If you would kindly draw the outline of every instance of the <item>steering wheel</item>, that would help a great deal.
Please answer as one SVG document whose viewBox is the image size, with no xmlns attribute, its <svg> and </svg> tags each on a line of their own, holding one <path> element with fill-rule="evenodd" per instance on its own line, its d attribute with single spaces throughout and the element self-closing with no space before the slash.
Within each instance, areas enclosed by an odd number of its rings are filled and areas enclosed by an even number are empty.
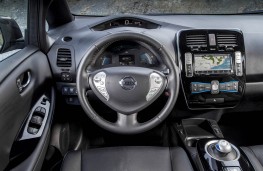
<svg viewBox="0 0 263 171">
<path fill-rule="evenodd" d="M 122 134 L 134 134 L 144 132 L 151 129 L 159 124 L 169 115 L 173 108 L 177 99 L 179 90 L 179 70 L 173 58 L 163 46 L 155 40 L 145 35 L 140 33 L 123 32 L 109 35 L 98 41 L 91 47 L 82 59 L 78 67 L 77 76 L 77 90 L 80 103 L 86 113 L 96 124 L 109 131 Z M 106 48 L 109 44 L 120 40 L 140 41 L 157 49 L 164 63 L 170 71 L 167 75 L 158 70 L 142 67 L 124 66 L 104 68 L 95 70 L 89 68 L 93 65 L 98 57 Z M 113 110 L 117 112 L 117 120 L 115 123 L 108 121 L 97 114 L 91 105 L 87 97 L 87 89 L 91 89 L 100 100 Z M 137 119 L 137 114 L 155 101 L 165 90 L 169 95 L 166 103 L 160 112 L 150 120 L 140 124 Z"/>
</svg>

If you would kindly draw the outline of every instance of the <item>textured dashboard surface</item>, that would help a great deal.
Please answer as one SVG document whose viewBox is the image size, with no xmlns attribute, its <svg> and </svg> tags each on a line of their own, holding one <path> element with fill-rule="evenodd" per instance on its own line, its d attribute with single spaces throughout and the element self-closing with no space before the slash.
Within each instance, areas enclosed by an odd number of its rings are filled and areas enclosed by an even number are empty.
<svg viewBox="0 0 263 171">
<path fill-rule="evenodd" d="M 177 43 L 176 40 L 176 33 L 183 29 L 195 28 L 198 29 L 239 29 L 243 32 L 247 59 L 246 63 L 247 67 L 246 73 L 248 82 L 259 82 L 263 81 L 263 67 L 261 67 L 263 60 L 263 52 L 260 47 L 263 47 L 263 24 L 258 22 L 258 21 L 262 20 L 262 15 L 167 15 L 163 16 L 133 16 L 136 18 L 146 20 L 160 25 L 161 27 L 154 29 L 148 29 L 133 27 L 122 27 L 100 31 L 92 31 L 90 28 L 107 21 L 121 17 L 125 19 L 125 16 L 97 17 L 76 17 L 74 21 L 54 30 L 49 30 L 49 35 L 56 40 L 55 45 L 64 45 L 73 47 L 75 54 L 76 67 L 83 56 L 90 46 L 94 44 L 97 40 L 115 32 L 121 32 L 125 31 L 138 32 L 148 35 L 157 40 L 161 43 L 173 54 L 176 60 L 177 53 L 176 48 Z M 61 40 L 65 36 L 70 36 L 74 39 L 70 42 L 65 42 Z M 49 58 L 54 58 L 55 53 L 49 53 Z M 51 47 L 56 49 L 56 46 Z M 132 16 L 126 16 L 127 18 Z"/>
</svg>

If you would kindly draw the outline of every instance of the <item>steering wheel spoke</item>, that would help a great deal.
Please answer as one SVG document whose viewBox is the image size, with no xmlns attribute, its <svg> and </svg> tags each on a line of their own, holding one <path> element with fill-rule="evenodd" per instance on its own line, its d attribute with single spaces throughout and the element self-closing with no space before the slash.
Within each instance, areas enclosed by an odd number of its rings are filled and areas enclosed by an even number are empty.
<svg viewBox="0 0 263 171">
<path fill-rule="evenodd" d="M 117 120 L 116 125 L 120 127 L 134 127 L 139 126 L 139 125 L 137 118 L 138 113 L 137 115 L 137 113 L 126 115 L 127 114 L 117 113 Z"/>
</svg>

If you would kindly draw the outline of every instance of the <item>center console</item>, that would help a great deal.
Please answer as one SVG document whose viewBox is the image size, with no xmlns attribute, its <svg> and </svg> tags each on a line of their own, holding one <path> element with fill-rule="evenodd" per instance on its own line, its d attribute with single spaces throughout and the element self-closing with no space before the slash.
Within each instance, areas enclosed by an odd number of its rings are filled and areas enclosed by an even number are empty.
<svg viewBox="0 0 263 171">
<path fill-rule="evenodd" d="M 238 147 L 224 139 L 224 137 L 216 121 L 207 119 L 199 118 L 194 119 L 185 119 L 180 123 L 176 124 L 176 129 L 179 136 L 183 142 L 187 152 L 189 153 L 193 160 L 195 165 L 199 171 L 256 171 L 243 151 Z"/>
<path fill-rule="evenodd" d="M 184 30 L 178 33 L 179 51 L 179 61 L 181 65 L 181 81 L 188 107 L 191 109 L 220 108 L 224 108 L 235 107 L 240 101 L 244 93 L 245 85 L 245 50 L 243 36 L 239 30 Z"/>
<path fill-rule="evenodd" d="M 250 163 L 249 162 L 247 158 L 238 147 L 225 140 L 217 139 L 206 139 L 198 141 L 197 148 L 198 153 L 200 158 L 201 164 L 206 171 L 254 171 L 254 169 Z"/>
</svg>

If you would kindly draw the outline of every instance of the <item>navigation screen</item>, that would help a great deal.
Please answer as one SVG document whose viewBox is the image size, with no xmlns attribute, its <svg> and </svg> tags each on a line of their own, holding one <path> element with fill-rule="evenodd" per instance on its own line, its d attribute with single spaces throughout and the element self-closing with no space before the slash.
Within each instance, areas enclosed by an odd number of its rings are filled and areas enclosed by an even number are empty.
<svg viewBox="0 0 263 171">
<path fill-rule="evenodd" d="M 224 70 L 231 70 L 232 68 L 232 60 L 230 55 L 222 54 L 209 54 L 207 55 L 203 54 L 199 54 L 201 55 L 196 55 L 194 56 L 195 66 L 195 71 L 207 71 Z"/>
</svg>

